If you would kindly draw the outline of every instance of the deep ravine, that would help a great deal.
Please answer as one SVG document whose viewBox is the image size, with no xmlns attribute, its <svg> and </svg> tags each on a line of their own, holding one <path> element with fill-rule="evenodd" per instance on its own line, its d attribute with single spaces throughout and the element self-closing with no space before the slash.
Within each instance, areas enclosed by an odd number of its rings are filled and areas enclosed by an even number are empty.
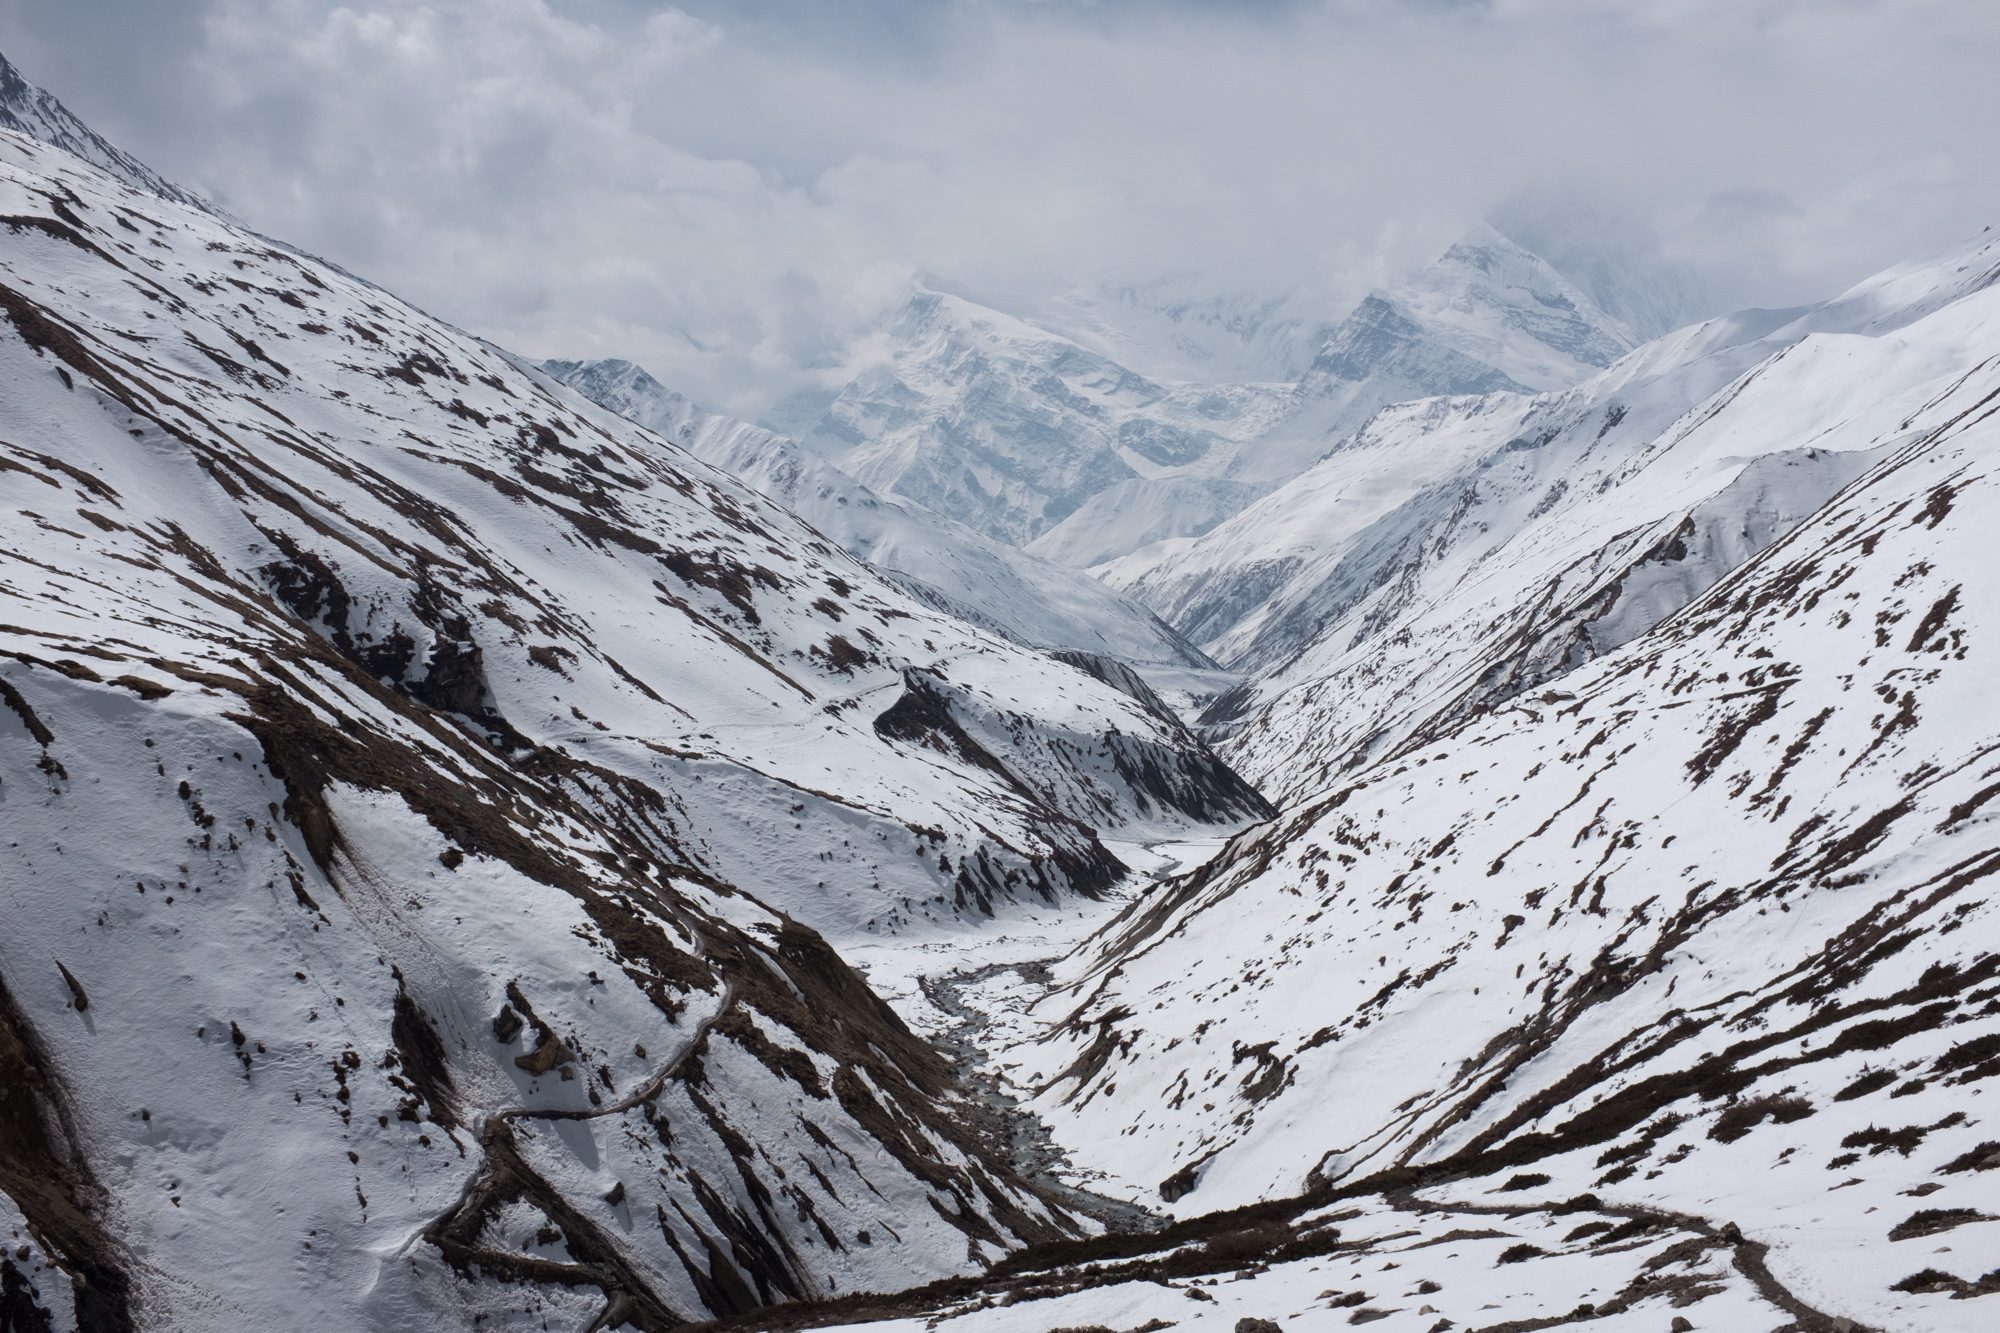
<svg viewBox="0 0 2000 1333">
<path fill-rule="evenodd" d="M 872 983 L 889 995 L 910 1023 L 945 1054 L 961 1076 L 965 1107 L 982 1135 L 1001 1144 L 1010 1165 L 1057 1201 L 1113 1233 L 1155 1231 L 1165 1224 L 1165 1215 L 1144 1202 L 1147 1191 L 1139 1182 L 1112 1182 L 1055 1142 L 1043 1117 L 1029 1104 L 1038 1089 L 1021 1086 L 1008 1070 L 1007 1051 L 1045 1036 L 1041 1012 L 1068 990 L 1055 970 L 1087 938 L 1129 915 L 1134 905 L 1216 854 L 1223 839 L 1158 838 L 1113 846 L 1133 868 L 1125 882 L 1094 904 L 1071 903 L 1056 911 L 1016 908 L 977 933 L 933 937 L 887 938 L 849 947 Z"/>
</svg>

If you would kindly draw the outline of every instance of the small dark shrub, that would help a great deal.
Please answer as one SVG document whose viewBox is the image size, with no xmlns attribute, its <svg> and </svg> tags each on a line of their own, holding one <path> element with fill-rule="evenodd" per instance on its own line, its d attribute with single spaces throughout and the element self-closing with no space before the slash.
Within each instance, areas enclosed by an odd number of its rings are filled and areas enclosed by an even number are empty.
<svg viewBox="0 0 2000 1333">
<path fill-rule="evenodd" d="M 1725 1108 L 1711 1127 L 1708 1136 L 1713 1140 L 1727 1143 L 1742 1139 L 1753 1129 L 1767 1120 L 1780 1124 L 1791 1123 L 1808 1117 L 1815 1113 L 1810 1103 L 1801 1097 L 1779 1094 L 1740 1101 Z"/>
<path fill-rule="evenodd" d="M 1893 1242 L 1932 1235 L 1977 1221 L 1992 1220 L 1989 1216 L 1970 1208 L 1920 1209 L 1890 1230 L 1889 1237 Z"/>
</svg>

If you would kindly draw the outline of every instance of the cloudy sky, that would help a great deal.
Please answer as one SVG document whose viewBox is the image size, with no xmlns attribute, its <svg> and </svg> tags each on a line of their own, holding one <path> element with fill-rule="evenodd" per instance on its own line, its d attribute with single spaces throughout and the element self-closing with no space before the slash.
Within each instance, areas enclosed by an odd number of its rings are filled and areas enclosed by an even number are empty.
<svg viewBox="0 0 2000 1333">
<path fill-rule="evenodd" d="M 857 336 L 924 271 L 997 302 L 1031 305 L 1078 284 L 1176 274 L 1215 291 L 1291 292 L 1334 317 L 1367 286 L 1427 257 L 1497 202 L 1522 192 L 1587 203 L 1616 242 L 1693 263 L 1729 303 L 1779 304 L 1829 294 L 1870 270 L 1951 241 L 2000 216 L 2000 5 L 1986 0 L 1162 0 L 699 0 L 679 6 L 615 0 L 0 0 L 0 48 L 103 133 L 261 229 L 333 258 L 465 326 L 532 355 L 631 355 L 695 397 L 753 416 L 785 394 L 837 378 Z"/>
</svg>

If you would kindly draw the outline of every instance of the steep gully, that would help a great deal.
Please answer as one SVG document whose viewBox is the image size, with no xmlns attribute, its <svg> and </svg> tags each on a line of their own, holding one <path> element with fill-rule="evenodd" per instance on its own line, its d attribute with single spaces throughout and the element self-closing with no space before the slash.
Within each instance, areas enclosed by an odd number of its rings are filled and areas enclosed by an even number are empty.
<svg viewBox="0 0 2000 1333">
<path fill-rule="evenodd" d="M 982 1040 L 992 1025 L 989 1017 L 960 998 L 964 990 L 1011 971 L 1033 985 L 1046 986 L 1050 983 L 1050 959 L 992 964 L 918 982 L 926 998 L 955 1021 L 952 1029 L 931 1039 L 949 1055 L 961 1071 L 970 1110 L 985 1131 L 1004 1144 L 1011 1164 L 1021 1175 L 1071 1209 L 1097 1220 L 1112 1232 L 1153 1231 L 1164 1225 L 1164 1218 L 1146 1208 L 1085 1189 L 1064 1178 L 1069 1156 L 1056 1144 L 1045 1123 L 1025 1107 L 1006 1081 L 990 1067 Z"/>
<path fill-rule="evenodd" d="M 922 997 L 950 1020 L 950 1026 L 929 1033 L 930 1040 L 952 1058 L 964 1081 L 972 1111 L 982 1122 L 979 1127 L 1004 1146 L 1012 1166 L 1025 1178 L 1069 1208 L 1101 1223 L 1109 1233 L 1155 1232 L 1167 1224 L 1165 1216 L 1137 1203 L 1100 1193 L 1080 1185 L 1069 1154 L 1056 1143 L 1043 1119 L 1025 1106 L 1022 1094 L 995 1065 L 994 1020 L 989 1008 L 966 1002 L 966 994 L 1012 973 L 1037 1001 L 1054 985 L 1052 968 L 1081 941 L 1050 939 L 1049 954 L 962 967 L 916 978 Z M 1139 843 L 1149 867 L 1135 872 L 1133 892 L 1106 898 L 1103 912 L 1093 912 L 1088 922 L 1094 930 L 1119 917 L 1128 905 L 1149 890 L 1191 870 L 1221 848 L 1221 843 L 1198 848 L 1170 841 Z M 975 944 L 968 952 L 986 953 Z"/>
</svg>

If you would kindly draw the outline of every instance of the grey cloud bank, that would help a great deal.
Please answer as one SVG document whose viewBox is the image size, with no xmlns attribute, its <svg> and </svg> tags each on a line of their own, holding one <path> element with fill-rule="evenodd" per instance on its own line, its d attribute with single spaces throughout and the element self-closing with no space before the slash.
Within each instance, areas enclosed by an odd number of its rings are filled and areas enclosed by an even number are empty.
<svg viewBox="0 0 2000 1333">
<path fill-rule="evenodd" d="M 1870 270 L 1976 230 L 2000 210 L 1999 102 L 1989 65 L 2000 46 L 2000 6 L 1939 0 L 1655 0 L 1617 7 L 1574 0 L 1237 6 L 1003 3 L 650 6 L 627 1 L 433 0 L 429 3 L 217 0 L 165 5 L 119 0 L 0 0 L 0 36 L 23 68 L 114 139 L 257 226 L 343 262 L 459 323 L 533 355 L 630 355 L 685 390 L 734 412 L 760 416 L 788 394 L 837 384 L 867 350 L 861 335 L 922 270 L 998 300 L 1031 305 L 1079 283 L 1191 273 L 1211 289 L 1287 293 L 1329 315 L 1510 198 L 1579 199 L 1703 274 L 1722 302 L 1779 304 L 1823 294 Z"/>
</svg>

